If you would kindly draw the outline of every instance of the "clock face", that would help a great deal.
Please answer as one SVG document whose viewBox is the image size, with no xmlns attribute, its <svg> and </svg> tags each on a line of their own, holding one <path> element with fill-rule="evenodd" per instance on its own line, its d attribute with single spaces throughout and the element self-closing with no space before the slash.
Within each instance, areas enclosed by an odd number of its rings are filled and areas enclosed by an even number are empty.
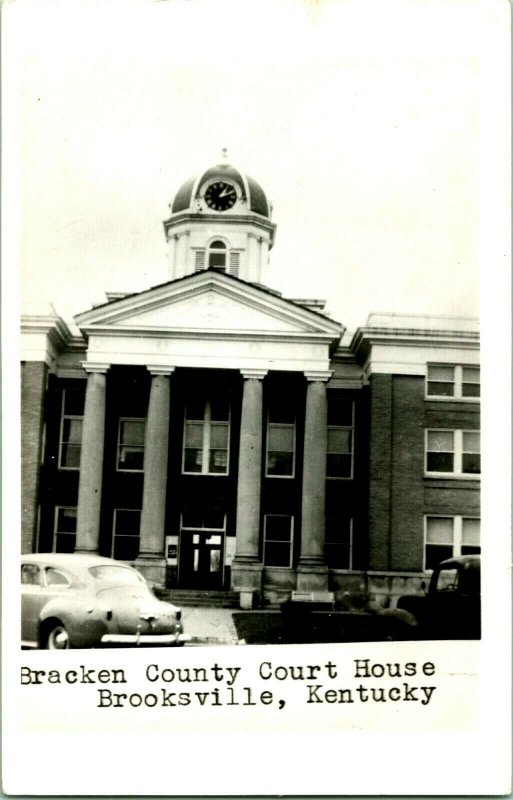
<svg viewBox="0 0 513 800">
<path fill-rule="evenodd" d="M 218 181 L 209 185 L 205 193 L 205 201 L 209 208 L 218 211 L 224 211 L 233 207 L 237 199 L 236 189 L 233 185 L 223 181 Z"/>
</svg>

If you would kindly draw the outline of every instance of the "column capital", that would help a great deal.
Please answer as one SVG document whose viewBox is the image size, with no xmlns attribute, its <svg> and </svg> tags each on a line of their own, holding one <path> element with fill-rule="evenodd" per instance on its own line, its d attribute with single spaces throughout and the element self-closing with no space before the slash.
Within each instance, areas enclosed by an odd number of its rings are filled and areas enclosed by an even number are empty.
<svg viewBox="0 0 513 800">
<path fill-rule="evenodd" d="M 94 362 L 82 361 L 81 364 L 82 368 L 88 373 L 95 373 L 106 374 L 111 366 L 110 364 L 98 363 Z"/>
<path fill-rule="evenodd" d="M 146 365 L 147 370 L 149 371 L 152 376 L 167 375 L 171 375 L 175 371 L 175 366 Z"/>
<path fill-rule="evenodd" d="M 308 382 L 325 382 L 329 381 L 333 374 L 333 370 L 305 370 L 304 374 Z"/>
<path fill-rule="evenodd" d="M 240 370 L 240 371 L 244 379 L 250 379 L 263 380 L 268 373 L 268 370 L 260 369 L 244 368 Z"/>
</svg>

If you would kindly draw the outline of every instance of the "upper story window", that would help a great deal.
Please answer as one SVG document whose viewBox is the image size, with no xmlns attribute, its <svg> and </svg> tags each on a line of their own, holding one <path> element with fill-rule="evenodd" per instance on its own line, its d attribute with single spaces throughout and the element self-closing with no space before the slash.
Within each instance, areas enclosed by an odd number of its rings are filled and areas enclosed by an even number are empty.
<svg viewBox="0 0 513 800">
<path fill-rule="evenodd" d="M 294 477 L 295 469 L 295 413 L 288 403 L 280 403 L 276 401 L 271 404 L 268 414 L 266 458 L 266 477 Z"/>
<path fill-rule="evenodd" d="M 480 520 L 476 518 L 457 516 L 425 516 L 425 570 L 432 569 L 444 559 L 464 555 L 479 554 L 481 550 L 480 545 Z"/>
<path fill-rule="evenodd" d="M 228 474 L 229 466 L 229 451 L 230 411 L 228 399 L 216 399 L 210 400 L 192 399 L 187 402 L 185 413 L 183 456 L 182 469 L 185 474 Z"/>
<path fill-rule="evenodd" d="M 138 472 L 143 471 L 144 465 L 145 420 L 140 418 L 121 418 L 119 421 L 117 459 L 117 471 L 125 471 Z"/>
<path fill-rule="evenodd" d="M 206 248 L 199 248 L 195 249 L 195 272 L 201 271 L 208 267 L 219 271 L 226 272 L 237 277 L 240 269 L 240 259 L 241 251 L 232 249 L 225 242 L 220 239 L 216 239 Z"/>
<path fill-rule="evenodd" d="M 480 474 L 480 431 L 446 430 L 427 430 L 426 435 L 426 472 L 432 474 L 438 474 L 458 476 L 469 475 L 475 476 Z"/>
<path fill-rule="evenodd" d="M 429 364 L 428 369 L 426 387 L 426 393 L 428 397 L 461 399 L 478 401 L 480 394 L 480 366 L 447 365 Z"/>
<path fill-rule="evenodd" d="M 85 389 L 80 388 L 64 388 L 62 396 L 62 407 L 58 465 L 60 469 L 79 469 L 80 463 L 81 441 L 85 399 Z"/>
<path fill-rule="evenodd" d="M 227 251 L 226 244 L 220 240 L 214 240 L 210 245 L 208 252 L 208 268 L 214 268 L 220 271 L 226 271 L 227 261 Z"/>
<path fill-rule="evenodd" d="M 338 398 L 328 398 L 328 405 L 327 456 L 326 474 L 328 478 L 349 479 L 353 477 L 354 404 L 352 400 Z"/>
</svg>

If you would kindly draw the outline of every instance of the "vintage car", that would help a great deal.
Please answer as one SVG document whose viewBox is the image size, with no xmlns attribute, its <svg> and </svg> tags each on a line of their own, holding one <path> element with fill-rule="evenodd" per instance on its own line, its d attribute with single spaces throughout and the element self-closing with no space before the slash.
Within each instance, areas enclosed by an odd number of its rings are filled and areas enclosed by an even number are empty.
<svg viewBox="0 0 513 800">
<path fill-rule="evenodd" d="M 120 562 L 94 555 L 40 553 L 22 556 L 21 572 L 22 647 L 49 649 L 87 648 L 102 646 L 182 645 L 191 638 L 183 632 L 180 609 L 157 598 L 143 576 L 136 570 Z"/>
<path fill-rule="evenodd" d="M 398 599 L 396 608 L 384 613 L 393 618 L 401 625 L 395 630 L 402 630 L 402 636 L 397 638 L 434 639 L 480 639 L 481 632 L 480 555 L 466 555 L 445 560 L 438 564 L 433 571 L 428 588 L 423 584 L 423 594 L 405 595 Z"/>
</svg>

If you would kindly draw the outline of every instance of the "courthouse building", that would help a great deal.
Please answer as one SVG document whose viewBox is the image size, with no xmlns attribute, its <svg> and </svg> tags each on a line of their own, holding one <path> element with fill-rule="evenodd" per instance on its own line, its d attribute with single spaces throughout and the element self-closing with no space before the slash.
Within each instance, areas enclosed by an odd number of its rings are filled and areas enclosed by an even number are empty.
<svg viewBox="0 0 513 800">
<path fill-rule="evenodd" d="M 330 317 L 321 301 L 286 297 L 273 289 L 269 258 L 276 235 L 269 200 L 259 183 L 223 162 L 186 182 L 175 194 L 164 228 L 169 250 L 169 280 L 136 294 L 108 294 L 105 303 L 76 315 L 73 330 L 53 312 L 22 317 L 22 551 L 94 552 L 134 564 L 153 582 L 166 586 L 239 592 L 242 606 L 286 599 L 295 590 L 328 590 L 351 603 L 376 598 L 382 603 L 416 584 L 436 562 L 453 554 L 480 552 L 479 336 L 476 320 L 373 314 L 345 345 L 341 343 L 344 326 Z"/>
</svg>

